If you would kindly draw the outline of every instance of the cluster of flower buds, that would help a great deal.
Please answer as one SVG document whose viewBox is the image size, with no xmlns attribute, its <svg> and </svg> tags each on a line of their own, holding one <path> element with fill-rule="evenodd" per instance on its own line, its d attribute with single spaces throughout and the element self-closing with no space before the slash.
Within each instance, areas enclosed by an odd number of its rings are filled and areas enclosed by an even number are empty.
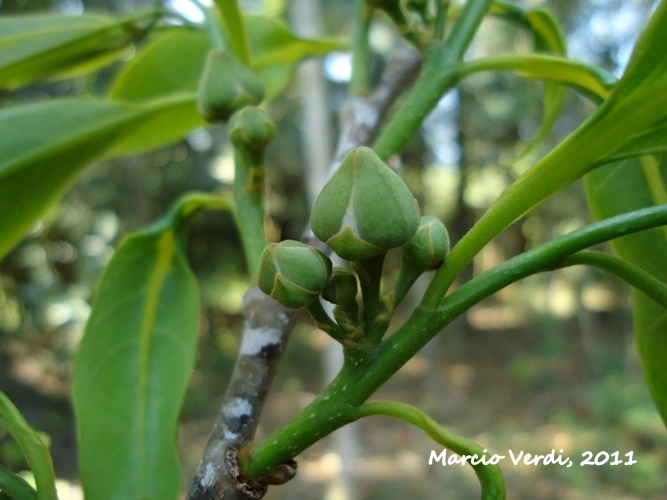
<svg viewBox="0 0 667 500">
<path fill-rule="evenodd" d="M 396 288 L 381 300 L 386 304 L 385 311 L 375 319 L 388 322 L 396 303 L 401 300 L 419 275 L 442 265 L 450 249 L 449 235 L 443 223 L 433 216 L 420 217 L 418 204 L 408 187 L 398 175 L 392 170 L 369 148 L 360 147 L 349 153 L 336 173 L 325 186 L 315 202 L 312 213 L 311 224 L 314 234 L 342 258 L 363 267 L 364 263 L 394 248 L 399 248 L 403 264 Z M 319 250 L 299 242 L 289 241 L 269 244 L 263 253 L 259 272 L 259 287 L 287 308 L 309 307 L 319 296 L 335 305 L 334 318 L 343 331 L 355 336 L 361 326 L 357 301 L 359 286 L 357 274 L 351 269 L 332 268 L 331 261 Z"/>
</svg>

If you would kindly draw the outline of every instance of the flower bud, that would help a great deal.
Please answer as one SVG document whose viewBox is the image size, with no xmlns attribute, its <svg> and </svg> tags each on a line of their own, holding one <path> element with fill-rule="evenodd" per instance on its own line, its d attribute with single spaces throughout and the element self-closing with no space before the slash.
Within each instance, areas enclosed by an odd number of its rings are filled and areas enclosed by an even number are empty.
<svg viewBox="0 0 667 500">
<path fill-rule="evenodd" d="M 229 132 L 232 143 L 237 147 L 255 149 L 265 147 L 276 137 L 276 129 L 274 124 L 270 117 L 262 110 L 255 106 L 247 106 L 242 109 L 234 113 L 229 122 Z"/>
<path fill-rule="evenodd" d="M 429 270 L 437 268 L 444 260 L 450 249 L 450 242 L 447 230 L 442 222 L 434 216 L 422 216 L 420 222 L 418 229 L 414 236 L 400 249 L 401 254 L 405 259 L 414 263 L 421 268 L 425 270 Z"/>
<path fill-rule="evenodd" d="M 352 270 L 338 267 L 333 269 L 332 276 L 322 293 L 322 297 L 329 302 L 336 304 L 348 304 L 352 302 L 356 299 L 358 287 L 356 275 Z"/>
<path fill-rule="evenodd" d="M 262 253 L 258 276 L 258 285 L 262 291 L 273 298 L 286 308 L 297 309 L 305 307 L 312 303 L 326 286 L 331 274 L 331 261 L 319 250 L 297 241 L 288 240 L 278 243 L 269 243 Z"/>
<path fill-rule="evenodd" d="M 315 202 L 312 212 L 311 224 L 314 234 L 328 245 L 341 257 L 349 261 L 359 261 L 366 260 L 394 248 L 402 246 L 415 234 L 419 223 L 419 210 L 416 200 L 403 180 L 393 171 L 368 147 L 360 147 L 349 152 L 338 170 L 325 186 Z"/>
<path fill-rule="evenodd" d="M 262 84 L 254 73 L 226 52 L 220 49 L 212 49 L 208 54 L 204 70 L 199 82 L 198 95 L 199 111 L 206 120 L 213 123 L 227 120 L 235 111 L 247 105 L 254 105 L 260 103 L 264 97 L 264 90 Z"/>
</svg>

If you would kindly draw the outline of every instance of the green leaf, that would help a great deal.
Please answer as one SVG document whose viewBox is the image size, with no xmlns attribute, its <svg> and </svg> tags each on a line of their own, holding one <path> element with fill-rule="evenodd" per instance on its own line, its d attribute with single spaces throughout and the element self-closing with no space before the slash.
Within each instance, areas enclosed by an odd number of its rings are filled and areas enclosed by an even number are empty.
<svg viewBox="0 0 667 500">
<path fill-rule="evenodd" d="M 201 208 L 227 209 L 231 206 L 225 198 L 208 195 L 190 195 L 180 200 L 165 217 L 147 230 L 131 234 L 120 245 L 102 276 L 77 357 L 73 379 L 73 397 L 77 423 L 81 475 L 86 497 L 97 499 L 176 499 L 180 488 L 180 473 L 176 443 L 178 418 L 187 383 L 194 364 L 199 324 L 199 293 L 196 280 L 187 263 L 181 235 L 184 217 Z"/>
<path fill-rule="evenodd" d="M 7 495 L 9 499 L 32 500 L 37 500 L 37 493 L 27 481 L 17 474 L 15 474 L 0 464 L 0 498 L 3 498 L 3 493 Z"/>
<path fill-rule="evenodd" d="M 25 455 L 34 475 L 39 500 L 57 500 L 55 485 L 55 476 L 51 459 L 48 449 L 39 436 L 24 419 L 18 410 L 2 391 L 0 391 L 0 426 L 4 427 L 17 442 Z M 5 475 L 4 480 L 15 480 L 11 483 L 16 487 L 21 488 L 15 478 L 9 478 Z"/>
<path fill-rule="evenodd" d="M 185 92 L 196 93 L 199 79 L 203 71 L 207 54 L 210 48 L 210 42 L 206 33 L 202 31 L 179 29 L 172 29 L 158 36 L 139 51 L 123 68 L 113 81 L 108 93 L 108 97 L 115 100 L 140 103 L 173 94 Z M 195 108 L 192 113 L 198 113 Z"/>
<path fill-rule="evenodd" d="M 30 227 L 52 207 L 90 163 L 106 154 L 122 154 L 145 150 L 181 137 L 191 129 L 192 123 L 188 122 L 189 110 L 196 107 L 196 95 L 186 95 L 158 101 L 141 107 L 91 99 L 64 99 L 13 107 L 0 111 L 0 243 L 0 257 L 15 245 Z"/>
<path fill-rule="evenodd" d="M 667 160 L 658 161 L 650 157 L 639 159 L 629 159 L 602 167 L 585 176 L 586 191 L 589 204 L 596 218 L 603 219 L 632 210 L 667 203 Z M 665 368 L 664 357 L 667 350 L 667 310 L 641 292 L 633 291 L 634 320 L 637 344 L 646 380 L 659 413 L 667 425 L 667 372 Z M 622 259 L 637 266 L 667 286 L 667 227 L 662 227 L 624 237 L 612 242 L 612 248 Z"/>
<path fill-rule="evenodd" d="M 197 103 L 197 93 L 178 93 L 138 105 L 127 107 L 134 111 L 135 115 L 129 122 L 111 148 L 110 154 L 116 156 L 139 153 L 167 145 L 182 139 L 195 128 L 203 125 L 202 118 L 196 113 Z M 114 103 L 115 106 L 123 106 L 123 103 Z"/>
<path fill-rule="evenodd" d="M 526 26 L 533 34 L 535 38 L 535 50 L 539 52 L 559 56 L 565 56 L 567 52 L 565 35 L 558 21 L 549 11 L 542 9 L 529 9 L 511 4 L 496 1 L 491 8 L 491 12 Z M 558 118 L 564 104 L 564 91 L 562 87 L 547 81 L 544 86 L 543 109 L 542 123 L 535 135 L 526 146 L 522 155 L 529 153 L 549 132 Z"/>
<path fill-rule="evenodd" d="M 161 14 L 160 10 L 153 9 L 130 16 L 119 18 L 95 14 L 84 14 L 76 16 L 68 16 L 57 14 L 23 15 L 11 15 L 0 18 L 0 88 L 14 88 L 33 82 L 63 78 L 91 72 L 113 61 L 133 42 L 146 34 Z"/>
<path fill-rule="evenodd" d="M 133 102 L 140 102 L 180 92 L 196 92 L 207 54 L 211 47 L 207 34 L 202 31 L 194 31 L 182 29 L 174 29 L 157 38 L 141 50 L 123 69 L 115 79 L 108 94 L 111 98 Z M 300 60 L 309 56 L 320 56 L 345 47 L 343 41 L 335 39 L 308 40 L 294 36 L 280 21 L 258 16 L 246 16 L 245 20 L 252 54 L 253 68 L 264 85 L 268 99 L 280 94 L 289 83 L 294 69 Z"/>
<path fill-rule="evenodd" d="M 507 71 L 514 71 L 526 78 L 551 81 L 571 86 L 589 97 L 596 102 L 600 102 L 607 98 L 617 80 L 613 75 L 595 66 L 577 62 L 563 57 L 537 54 L 510 54 L 496 56 L 470 61 L 459 68 L 459 74 L 461 78 L 475 72 L 492 70 Z"/>
<path fill-rule="evenodd" d="M 331 38 L 308 39 L 299 37 L 292 33 L 281 21 L 263 16 L 247 16 L 245 20 L 250 40 L 253 68 L 258 69 L 281 65 L 293 66 L 303 58 L 313 56 L 323 56 L 335 50 L 344 50 L 347 46 L 347 41 L 343 39 Z"/>
</svg>

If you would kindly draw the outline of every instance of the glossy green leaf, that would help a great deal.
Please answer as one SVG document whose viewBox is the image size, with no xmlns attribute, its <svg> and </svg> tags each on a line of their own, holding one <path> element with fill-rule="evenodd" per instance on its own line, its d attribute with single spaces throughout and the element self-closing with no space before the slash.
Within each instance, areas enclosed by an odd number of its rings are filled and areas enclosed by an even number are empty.
<svg viewBox="0 0 667 500">
<path fill-rule="evenodd" d="M 211 47 L 208 35 L 204 32 L 181 29 L 175 29 L 160 36 L 140 51 L 123 69 L 116 78 L 109 91 L 109 96 L 115 99 L 137 102 L 182 92 L 196 92 L 199 78 L 202 74 L 207 53 Z M 311 40 L 303 39 L 293 35 L 280 21 L 258 16 L 246 16 L 245 20 L 251 47 L 253 66 L 264 86 L 269 99 L 281 93 L 289 83 L 294 69 L 300 60 L 309 56 L 320 56 L 346 46 L 341 40 L 333 39 Z"/>
<path fill-rule="evenodd" d="M 226 209 L 230 207 L 226 199 L 209 195 L 192 195 L 184 198 L 162 219 L 147 230 L 131 234 L 120 245 L 102 276 L 77 357 L 73 379 L 73 398 L 77 424 L 81 475 L 86 497 L 97 499 L 176 499 L 180 489 L 180 473 L 176 443 L 176 432 L 181 405 L 194 362 L 197 343 L 199 316 L 199 293 L 196 280 L 187 263 L 182 238 L 182 219 L 199 208 Z"/>
<path fill-rule="evenodd" d="M 495 2 L 490 9 L 491 13 L 507 18 L 519 24 L 525 25 L 533 34 L 535 38 L 535 48 L 537 52 L 558 56 L 565 56 L 567 52 L 565 36 L 559 23 L 549 11 L 542 9 L 528 9 L 517 5 L 500 2 Z M 564 102 L 564 90 L 560 85 L 547 81 L 544 86 L 543 97 L 543 115 L 540 127 L 524 149 L 524 155 L 534 148 L 548 133 L 555 123 L 562 109 Z"/>
<path fill-rule="evenodd" d="M 161 14 L 161 10 L 150 10 L 127 17 L 115 18 L 110 16 L 94 14 L 84 14 L 76 16 L 67 16 L 59 14 L 21 15 L 11 15 L 0 18 L 0 88 L 15 88 L 26 84 L 43 80 L 51 80 L 91 72 L 113 61 L 133 42 L 146 34 Z"/>
<path fill-rule="evenodd" d="M 58 200 L 90 163 L 106 154 L 121 154 L 145 150 L 181 137 L 191 129 L 192 123 L 188 122 L 189 110 L 196 107 L 196 96 L 192 95 L 157 101 L 145 106 L 134 106 L 92 99 L 74 99 L 58 100 L 13 107 L 0 111 L 0 234 L 0 257 L 18 242 L 29 228 Z"/>
<path fill-rule="evenodd" d="M 595 66 L 577 62 L 566 58 L 539 54 L 509 54 L 489 57 L 468 62 L 459 69 L 460 78 L 476 72 L 493 70 L 500 71 L 514 71 L 527 78 L 552 81 L 573 87 L 589 97 L 596 102 L 600 102 L 607 98 L 617 80 L 613 75 Z"/>
<path fill-rule="evenodd" d="M 57 500 L 55 485 L 55 476 L 51 459 L 48 449 L 39 436 L 25 420 L 18 410 L 2 391 L 0 391 L 0 426 L 5 428 L 18 443 L 26 458 L 32 470 L 37 488 L 39 500 Z M 16 480 L 12 485 L 16 488 L 21 488 L 16 479 L 5 475 L 5 480 Z"/>
<path fill-rule="evenodd" d="M 629 211 L 658 204 L 667 203 L 667 160 L 660 162 L 651 157 L 639 159 L 629 159 L 602 167 L 588 174 L 585 179 L 587 198 L 594 215 L 600 220 Z M 667 310 L 641 292 L 633 291 L 634 320 L 637 344 L 646 380 L 659 412 L 667 425 L 667 370 L 664 363 L 667 350 Z M 663 227 L 624 237 L 612 242 L 613 249 L 621 258 L 639 267 L 667 285 L 667 228 Z"/>
</svg>

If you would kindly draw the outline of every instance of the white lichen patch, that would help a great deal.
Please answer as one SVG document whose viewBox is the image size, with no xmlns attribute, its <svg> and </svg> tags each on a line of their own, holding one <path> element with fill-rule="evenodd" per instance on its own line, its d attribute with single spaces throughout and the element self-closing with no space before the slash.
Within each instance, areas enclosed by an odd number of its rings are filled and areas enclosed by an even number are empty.
<svg viewBox="0 0 667 500">
<path fill-rule="evenodd" d="M 281 331 L 276 329 L 271 329 L 253 328 L 245 331 L 240 351 L 241 355 L 252 356 L 260 353 L 266 346 L 279 345 L 282 337 Z"/>
<path fill-rule="evenodd" d="M 223 440 L 226 442 L 236 442 L 240 440 L 240 434 L 231 431 L 228 429 L 226 427 L 223 433 Z"/>
<path fill-rule="evenodd" d="M 215 483 L 216 473 L 216 466 L 212 464 L 207 464 L 205 467 L 203 475 L 202 475 L 200 483 L 202 487 L 206 488 L 211 487 Z"/>
<path fill-rule="evenodd" d="M 239 418 L 243 416 L 250 415 L 252 411 L 252 405 L 249 400 L 241 397 L 235 397 L 231 402 L 224 406 L 223 413 L 226 418 Z"/>
</svg>

